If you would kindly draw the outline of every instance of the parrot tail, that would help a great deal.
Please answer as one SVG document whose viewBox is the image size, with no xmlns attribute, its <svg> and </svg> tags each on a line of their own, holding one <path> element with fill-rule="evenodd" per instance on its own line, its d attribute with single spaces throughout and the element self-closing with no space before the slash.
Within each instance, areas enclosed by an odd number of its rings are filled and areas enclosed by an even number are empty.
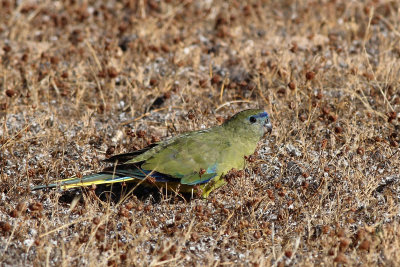
<svg viewBox="0 0 400 267">
<path fill-rule="evenodd" d="M 50 184 L 46 185 L 42 185 L 34 186 L 31 190 L 38 190 L 48 188 L 52 188 L 59 187 L 63 189 L 68 189 L 78 187 L 94 185 L 99 184 L 109 184 L 119 182 L 125 182 L 135 180 L 139 177 L 134 177 L 122 176 L 117 174 L 107 173 L 97 173 L 95 174 L 88 175 L 81 178 L 71 178 L 60 180 L 55 183 Z"/>
<path fill-rule="evenodd" d="M 67 189 L 86 186 L 101 184 L 108 184 L 142 180 L 149 178 L 153 179 L 155 182 L 159 182 L 163 183 L 172 181 L 176 183 L 177 179 L 167 175 L 154 171 L 143 170 L 141 167 L 135 164 L 127 164 L 125 165 L 121 165 L 116 169 L 111 168 L 107 168 L 103 171 L 99 173 L 92 174 L 84 176 L 81 178 L 69 178 L 61 180 L 51 184 L 34 186 L 31 190 L 38 190 L 48 188 L 52 188 L 59 187 L 62 189 Z"/>
</svg>

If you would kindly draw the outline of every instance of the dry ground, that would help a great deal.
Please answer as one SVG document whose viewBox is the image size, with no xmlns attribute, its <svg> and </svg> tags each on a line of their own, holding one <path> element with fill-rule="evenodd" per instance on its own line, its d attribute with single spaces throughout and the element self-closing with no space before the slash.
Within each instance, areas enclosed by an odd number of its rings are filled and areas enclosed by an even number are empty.
<svg viewBox="0 0 400 267">
<path fill-rule="evenodd" d="M 241 1 L 106 1 L 20 1 L 2 0 L 0 6 L 0 260 L 2 266 L 50 265 L 117 266 L 177 265 L 181 266 L 252 265 L 257 266 L 364 265 L 398 266 L 400 262 L 400 155 L 399 151 L 400 125 L 400 3 L 387 0 L 361 1 L 278 1 L 255 1 L 245 4 Z M 139 189 L 121 201 L 117 199 L 102 201 L 104 193 L 89 189 L 62 192 L 57 190 L 30 192 L 30 186 L 100 170 L 106 156 L 136 149 L 156 140 L 187 131 L 218 124 L 233 113 L 249 107 L 262 107 L 270 113 L 274 127 L 272 135 L 266 138 L 242 175 L 231 175 L 229 184 L 213 193 L 207 200 L 184 198 L 155 190 Z"/>
</svg>

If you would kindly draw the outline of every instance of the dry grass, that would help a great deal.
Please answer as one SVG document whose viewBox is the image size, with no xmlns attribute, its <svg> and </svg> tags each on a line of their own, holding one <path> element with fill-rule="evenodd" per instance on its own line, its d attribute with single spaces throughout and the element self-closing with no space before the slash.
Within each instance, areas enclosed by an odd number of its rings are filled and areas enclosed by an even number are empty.
<svg viewBox="0 0 400 267">
<path fill-rule="evenodd" d="M 84 265 L 88 266 L 113 265 L 197 265 L 202 266 L 233 265 L 375 265 L 394 266 L 400 264 L 400 155 L 399 151 L 400 125 L 400 59 L 399 5 L 397 1 L 255 1 L 251 3 L 214 1 L 119 1 L 103 4 L 99 1 L 13 1 L 3 0 L 0 9 L 0 261 L 3 265 Z M 138 190 L 123 201 L 101 201 L 94 190 L 29 192 L 30 186 L 100 170 L 106 154 L 120 153 L 142 147 L 155 140 L 186 131 L 214 125 L 236 112 L 249 107 L 263 107 L 271 114 L 274 131 L 264 142 L 242 176 L 232 178 L 230 184 L 213 193 L 208 200 L 183 198 L 163 192 Z"/>
</svg>

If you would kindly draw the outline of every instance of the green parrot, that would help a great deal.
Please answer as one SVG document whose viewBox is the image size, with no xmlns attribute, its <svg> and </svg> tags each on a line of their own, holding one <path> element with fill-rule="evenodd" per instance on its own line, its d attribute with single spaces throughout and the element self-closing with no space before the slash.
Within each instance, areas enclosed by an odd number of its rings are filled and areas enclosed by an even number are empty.
<svg viewBox="0 0 400 267">
<path fill-rule="evenodd" d="M 269 116 L 265 111 L 257 109 L 251 109 L 239 112 L 221 125 L 207 129 L 189 132 L 158 142 L 154 143 L 143 149 L 128 153 L 113 156 L 106 160 L 115 164 L 99 173 L 88 175 L 81 178 L 71 178 L 58 181 L 52 184 L 35 186 L 33 190 L 58 187 L 65 189 L 96 184 L 112 184 L 112 183 L 144 180 L 149 184 L 155 184 L 162 187 L 166 186 L 168 190 L 178 190 L 182 192 L 190 192 L 197 191 L 206 199 L 210 192 L 226 183 L 223 176 L 232 169 L 242 170 L 245 165 L 244 157 L 253 154 L 258 144 L 265 134 L 273 131 Z"/>
</svg>

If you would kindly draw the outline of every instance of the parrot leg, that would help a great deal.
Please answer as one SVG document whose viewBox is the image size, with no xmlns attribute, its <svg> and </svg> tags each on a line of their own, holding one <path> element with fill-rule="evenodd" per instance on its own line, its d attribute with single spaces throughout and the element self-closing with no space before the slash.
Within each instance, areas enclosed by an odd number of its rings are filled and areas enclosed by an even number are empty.
<svg viewBox="0 0 400 267">
<path fill-rule="evenodd" d="M 207 198 L 212 191 L 226 184 L 227 183 L 225 179 L 221 175 L 219 178 L 211 181 L 205 185 L 202 192 L 202 196 L 203 198 Z"/>
</svg>

